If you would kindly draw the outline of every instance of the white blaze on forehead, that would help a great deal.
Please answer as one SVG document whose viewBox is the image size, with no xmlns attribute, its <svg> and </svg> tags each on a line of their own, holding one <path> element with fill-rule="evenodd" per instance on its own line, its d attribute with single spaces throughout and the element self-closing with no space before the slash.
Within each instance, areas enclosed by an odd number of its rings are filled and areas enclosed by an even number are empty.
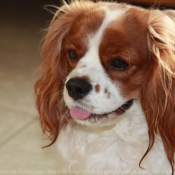
<svg viewBox="0 0 175 175">
<path fill-rule="evenodd" d="M 102 24 L 101 25 L 95 34 L 89 34 L 88 39 L 88 50 L 85 55 L 81 58 L 75 69 L 71 72 L 70 77 L 70 78 L 76 76 L 77 76 L 77 72 L 78 70 L 78 75 L 82 76 L 81 75 L 86 73 L 87 72 L 83 69 L 80 68 L 84 65 L 89 66 L 91 66 L 95 64 L 99 63 L 101 67 L 102 69 L 102 67 L 99 55 L 99 47 L 103 37 L 104 32 L 108 25 L 115 20 L 120 19 L 122 15 L 126 12 L 126 9 L 122 8 L 119 8 L 115 10 L 111 10 L 106 7 L 101 7 L 101 11 L 102 9 L 105 13 L 105 17 Z M 97 66 L 96 64 L 95 66 Z"/>
<path fill-rule="evenodd" d="M 111 22 L 120 18 L 125 12 L 125 10 L 124 9 L 110 10 L 105 7 L 106 8 L 102 8 L 105 10 L 106 14 L 104 20 L 102 24 L 98 30 L 95 34 L 90 36 L 89 39 L 89 51 L 94 51 L 98 53 L 96 54 L 98 54 L 100 43 L 101 42 L 104 31 Z"/>
<path fill-rule="evenodd" d="M 89 70 L 88 71 L 85 69 L 81 69 L 82 65 L 86 65 L 87 69 L 91 68 L 90 69 L 93 72 L 91 73 L 96 73 L 93 71 L 92 70 L 95 65 L 96 72 L 97 70 L 99 74 L 100 72 L 98 71 L 102 71 L 104 75 L 105 72 L 101 63 L 99 55 L 99 50 L 100 44 L 103 38 L 103 35 L 105 30 L 111 22 L 116 21 L 121 18 L 121 17 L 126 11 L 126 9 L 122 8 L 114 9 L 116 10 L 111 10 L 106 7 L 99 8 L 105 12 L 105 17 L 101 25 L 95 34 L 89 34 L 88 39 L 88 50 L 84 56 L 79 62 L 77 66 L 78 73 L 79 75 L 88 73 L 89 75 Z M 75 76 L 77 75 L 72 75 Z M 107 47 L 109 47 L 108 45 Z"/>
</svg>

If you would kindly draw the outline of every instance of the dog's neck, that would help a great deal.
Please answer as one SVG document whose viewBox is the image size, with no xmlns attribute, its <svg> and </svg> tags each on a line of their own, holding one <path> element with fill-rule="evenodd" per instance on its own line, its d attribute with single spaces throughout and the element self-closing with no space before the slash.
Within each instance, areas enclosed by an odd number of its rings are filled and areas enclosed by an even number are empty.
<svg viewBox="0 0 175 175">
<path fill-rule="evenodd" d="M 73 171 L 92 170 L 96 172 L 99 170 L 105 174 L 106 171 L 112 171 L 108 173 L 114 174 L 117 172 L 122 172 L 129 171 L 129 173 L 136 171 L 146 171 L 139 168 L 139 163 L 146 151 L 148 147 L 149 138 L 148 137 L 148 128 L 146 122 L 145 117 L 142 111 L 138 109 L 138 104 L 134 104 L 134 105 L 130 111 L 120 118 L 118 120 L 114 126 L 108 127 L 104 127 L 96 129 L 94 127 L 90 127 L 73 124 L 70 124 L 61 132 L 57 142 L 58 149 L 62 155 L 64 162 L 64 167 L 69 168 Z M 156 140 L 154 145 L 152 149 L 144 159 L 141 163 L 141 167 L 149 171 L 162 170 L 162 168 L 165 170 L 171 170 L 171 169 L 166 157 L 162 142 L 159 136 L 156 136 Z"/>
</svg>

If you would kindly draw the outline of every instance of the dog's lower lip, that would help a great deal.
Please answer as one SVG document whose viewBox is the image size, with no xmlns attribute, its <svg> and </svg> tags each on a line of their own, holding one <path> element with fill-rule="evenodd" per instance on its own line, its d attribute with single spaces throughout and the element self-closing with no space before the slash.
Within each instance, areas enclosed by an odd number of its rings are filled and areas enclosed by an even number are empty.
<svg viewBox="0 0 175 175">
<path fill-rule="evenodd" d="M 129 100 L 121 106 L 114 111 L 113 111 L 109 113 L 98 115 L 100 114 L 92 114 L 85 120 L 93 121 L 94 122 L 106 117 L 111 114 L 116 114 L 118 116 L 124 114 L 126 110 L 127 110 L 131 107 L 133 103 L 133 99 Z"/>
</svg>

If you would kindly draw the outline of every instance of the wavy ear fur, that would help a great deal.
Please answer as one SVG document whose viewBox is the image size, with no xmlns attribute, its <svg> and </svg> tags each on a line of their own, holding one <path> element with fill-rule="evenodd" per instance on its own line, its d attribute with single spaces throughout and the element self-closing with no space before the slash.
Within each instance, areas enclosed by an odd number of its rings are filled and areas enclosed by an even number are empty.
<svg viewBox="0 0 175 175">
<path fill-rule="evenodd" d="M 64 104 L 62 95 L 63 93 L 63 88 L 65 79 L 68 72 L 67 67 L 67 62 L 65 56 L 62 52 L 62 48 L 64 47 L 64 40 L 68 35 L 72 24 L 76 17 L 80 15 L 83 11 L 84 3 L 80 1 L 77 1 L 70 5 L 66 4 L 58 9 L 47 31 L 42 50 L 44 60 L 39 68 L 41 75 L 40 79 L 36 82 L 35 86 L 36 104 L 37 108 L 39 112 L 41 124 L 43 131 L 43 133 L 48 135 L 48 137 L 53 141 L 50 145 L 54 143 L 57 138 L 59 132 L 62 127 L 66 125 L 67 121 L 66 120 L 66 108 Z M 90 5 L 89 1 L 86 5 Z"/>
<path fill-rule="evenodd" d="M 145 156 L 153 146 L 155 138 L 155 134 L 160 134 L 163 142 L 167 157 L 171 164 L 173 171 L 175 162 L 174 158 L 175 150 L 175 21 L 174 23 L 175 15 L 175 11 L 168 11 L 150 10 L 150 17 L 148 23 L 148 46 L 150 53 L 150 57 L 148 65 L 148 68 L 142 88 L 141 93 L 141 102 L 144 112 L 145 112 L 149 130 L 149 146 Z"/>
</svg>

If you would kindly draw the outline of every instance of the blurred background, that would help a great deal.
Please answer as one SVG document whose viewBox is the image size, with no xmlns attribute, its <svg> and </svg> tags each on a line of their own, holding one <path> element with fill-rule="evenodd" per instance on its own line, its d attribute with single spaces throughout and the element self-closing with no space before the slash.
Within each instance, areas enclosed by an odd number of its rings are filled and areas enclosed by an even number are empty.
<svg viewBox="0 0 175 175">
<path fill-rule="evenodd" d="M 55 173 L 47 170 L 55 170 L 56 168 L 57 161 L 56 157 L 58 157 L 54 145 L 48 148 L 43 149 L 41 148 L 49 143 L 49 142 L 42 133 L 37 112 L 35 108 L 33 87 L 37 77 L 35 72 L 42 59 L 40 56 L 40 52 L 41 40 L 43 36 L 43 30 L 48 26 L 52 16 L 48 11 L 44 10 L 43 6 L 49 4 L 58 6 L 61 4 L 59 0 L 0 0 L 0 174 L 25 174 L 53 174 Z M 174 8 L 175 4 L 175 0 L 155 0 L 157 5 L 164 7 Z M 148 7 L 153 5 L 155 1 L 153 0 L 128 0 L 124 2 L 129 2 Z"/>
<path fill-rule="evenodd" d="M 54 146 L 44 149 L 41 148 L 49 143 L 42 134 L 40 127 L 39 118 L 35 107 L 33 87 L 37 78 L 36 69 L 41 62 L 40 53 L 41 39 L 43 36 L 43 31 L 48 25 L 52 17 L 50 13 L 43 9 L 44 4 L 49 4 L 60 5 L 59 1 L 45 0 L 0 0 L 0 158 L 0 174 L 12 174 L 11 170 L 17 174 L 38 174 L 29 170 L 42 170 L 44 174 L 49 174 L 47 171 L 55 168 L 55 148 Z M 18 172 L 21 169 L 22 173 Z M 4 172 L 8 170 L 10 172 Z"/>
</svg>

